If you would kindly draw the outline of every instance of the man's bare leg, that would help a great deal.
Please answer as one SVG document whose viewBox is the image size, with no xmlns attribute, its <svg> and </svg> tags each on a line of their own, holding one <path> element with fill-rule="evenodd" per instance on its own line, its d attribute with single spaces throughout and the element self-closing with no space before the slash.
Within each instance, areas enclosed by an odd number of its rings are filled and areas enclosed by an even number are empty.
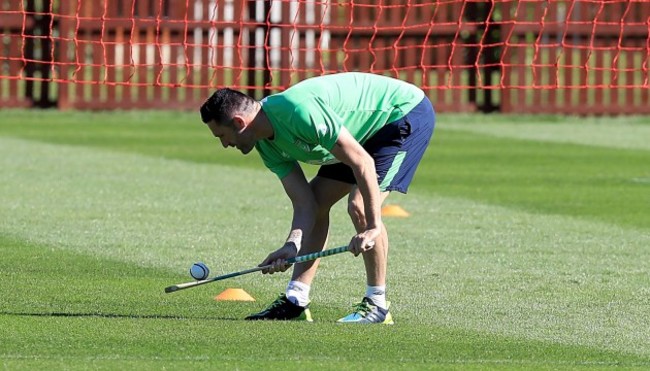
<svg viewBox="0 0 650 371">
<path fill-rule="evenodd" d="M 362 253 L 366 270 L 367 287 L 363 298 L 354 312 L 338 320 L 337 322 L 344 323 L 368 323 L 387 324 L 389 325 L 394 323 L 392 316 L 388 309 L 389 303 L 386 298 L 386 285 L 388 246 L 387 230 L 382 225 L 382 230 L 379 236 L 375 241 L 375 247 Z M 359 234 L 366 229 L 366 221 L 362 197 L 359 191 L 355 187 L 349 195 L 348 211 Z M 381 201 L 382 205 L 389 193 L 389 192 L 381 192 Z"/>
<path fill-rule="evenodd" d="M 297 320 L 312 321 L 311 314 L 308 307 L 311 284 L 314 278 L 319 264 L 319 259 L 294 265 L 291 280 L 288 285 L 284 296 L 280 296 L 268 307 L 260 312 L 246 317 L 247 320 Z M 327 242 L 329 225 L 329 213 L 332 206 L 350 192 L 353 185 L 317 176 L 309 184 L 314 193 L 318 207 L 315 223 L 311 232 L 304 236 L 299 254 L 302 255 L 322 251 L 325 247 Z"/>
<path fill-rule="evenodd" d="M 310 183 L 318 204 L 318 213 L 311 233 L 305 237 L 302 243 L 302 247 L 299 254 L 301 255 L 323 251 L 327 243 L 329 228 L 329 215 L 331 207 L 351 191 L 352 185 L 342 182 L 326 178 L 316 176 Z M 298 281 L 310 285 L 314 278 L 320 261 L 320 259 L 293 265 L 292 281 Z"/>
<path fill-rule="evenodd" d="M 386 281 L 388 246 L 387 228 L 383 225 L 381 235 L 376 239 L 374 248 L 363 253 L 363 257 L 366 271 L 367 283 L 370 286 L 386 286 Z M 362 232 L 366 229 L 366 223 L 365 214 L 363 210 L 363 199 L 357 187 L 350 192 L 348 211 L 358 234 Z M 381 203 L 383 203 L 391 192 L 381 192 Z"/>
</svg>

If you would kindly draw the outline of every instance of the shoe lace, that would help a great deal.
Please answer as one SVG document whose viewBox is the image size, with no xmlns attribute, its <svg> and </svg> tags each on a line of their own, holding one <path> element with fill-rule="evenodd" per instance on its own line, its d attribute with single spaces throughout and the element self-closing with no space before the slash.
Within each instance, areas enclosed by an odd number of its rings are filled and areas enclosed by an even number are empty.
<svg viewBox="0 0 650 371">
<path fill-rule="evenodd" d="M 354 305 L 353 304 L 354 311 L 352 312 L 356 313 L 360 313 L 364 318 L 367 313 L 368 313 L 372 311 L 371 307 L 367 302 L 363 301 Z"/>
<path fill-rule="evenodd" d="M 278 307 L 282 306 L 286 300 L 287 300 L 285 295 L 283 294 L 281 294 L 275 301 L 271 303 L 267 309 L 267 310 L 271 310 Z"/>
</svg>

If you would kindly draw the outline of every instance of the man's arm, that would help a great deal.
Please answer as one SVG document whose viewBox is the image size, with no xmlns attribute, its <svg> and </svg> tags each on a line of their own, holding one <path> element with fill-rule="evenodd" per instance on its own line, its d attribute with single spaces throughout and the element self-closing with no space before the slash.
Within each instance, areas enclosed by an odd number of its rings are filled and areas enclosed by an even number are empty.
<svg viewBox="0 0 650 371">
<path fill-rule="evenodd" d="M 293 207 L 293 214 L 291 230 L 284 245 L 279 249 L 269 254 L 260 266 L 271 264 L 276 265 L 264 273 L 271 273 L 288 270 L 289 265 L 284 265 L 282 261 L 296 256 L 301 247 L 303 237 L 311 233 L 315 220 L 315 215 L 317 206 L 314 196 L 301 168 L 297 163 L 294 168 L 288 175 L 281 179 L 281 181 L 286 193 L 290 199 Z"/>
<path fill-rule="evenodd" d="M 366 230 L 356 235 L 352 240 L 350 244 L 350 250 L 356 255 L 372 248 L 374 241 L 380 234 L 383 227 L 382 223 L 380 210 L 381 206 L 381 200 L 374 160 L 350 133 L 345 127 L 342 127 L 337 140 L 330 152 L 339 160 L 350 167 L 353 171 L 357 184 L 359 190 L 363 198 L 366 222 Z"/>
</svg>

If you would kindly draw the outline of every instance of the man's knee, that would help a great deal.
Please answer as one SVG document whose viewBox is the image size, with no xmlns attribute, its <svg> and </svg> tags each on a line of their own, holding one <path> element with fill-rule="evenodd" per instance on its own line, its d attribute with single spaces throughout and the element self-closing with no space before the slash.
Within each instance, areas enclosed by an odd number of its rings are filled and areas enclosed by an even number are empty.
<svg viewBox="0 0 650 371">
<path fill-rule="evenodd" d="M 316 204 L 316 217 L 324 217 L 328 216 L 332 206 L 348 193 L 351 186 L 347 185 L 341 186 L 342 183 L 323 178 L 316 176 L 310 183 L 310 187 L 314 196 Z"/>
</svg>

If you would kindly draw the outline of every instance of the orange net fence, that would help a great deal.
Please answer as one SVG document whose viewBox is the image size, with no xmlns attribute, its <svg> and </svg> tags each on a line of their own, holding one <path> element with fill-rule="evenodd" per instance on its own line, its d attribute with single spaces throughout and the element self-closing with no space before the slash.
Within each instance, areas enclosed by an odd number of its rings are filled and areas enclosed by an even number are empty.
<svg viewBox="0 0 650 371">
<path fill-rule="evenodd" d="M 195 109 L 214 88 L 227 86 L 242 90 L 256 97 L 280 91 L 301 80 L 313 76 L 344 71 L 364 71 L 397 77 L 418 84 L 430 97 L 439 111 L 484 111 L 589 114 L 650 113 L 650 1 L 608 0 L 543 1 L 539 0 L 247 0 L 0 0 L 0 106 L 53 106 L 84 109 L 145 108 Z"/>
</svg>

